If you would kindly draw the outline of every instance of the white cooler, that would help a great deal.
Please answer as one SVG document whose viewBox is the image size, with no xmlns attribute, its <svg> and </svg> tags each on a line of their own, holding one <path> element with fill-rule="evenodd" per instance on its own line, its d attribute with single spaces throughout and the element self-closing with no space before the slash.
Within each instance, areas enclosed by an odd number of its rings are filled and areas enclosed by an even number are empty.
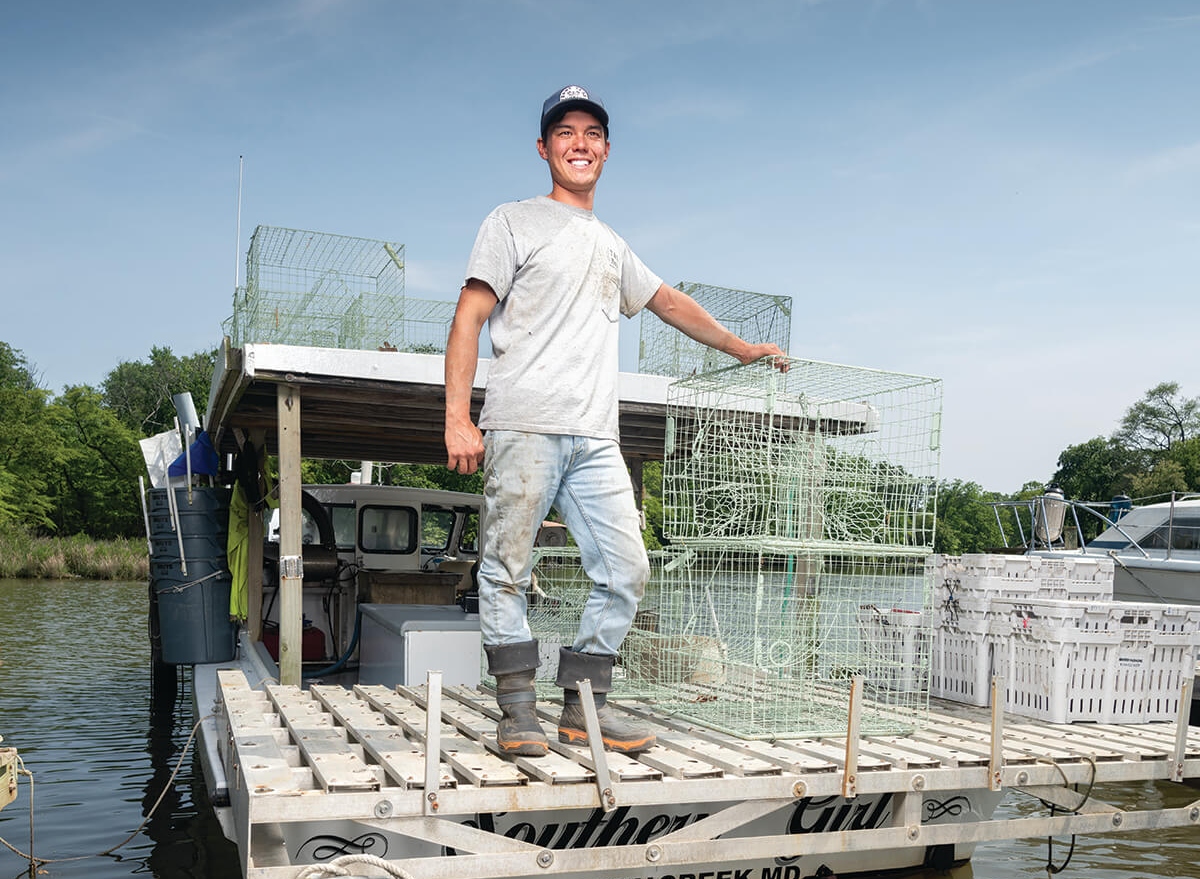
<svg viewBox="0 0 1200 879">
<path fill-rule="evenodd" d="M 359 606 L 362 617 L 359 651 L 359 682 L 363 684 L 419 686 L 426 683 L 429 670 L 441 671 L 443 684 L 477 687 L 480 680 L 482 646 L 478 614 L 465 614 L 457 605 L 364 604 Z"/>
</svg>

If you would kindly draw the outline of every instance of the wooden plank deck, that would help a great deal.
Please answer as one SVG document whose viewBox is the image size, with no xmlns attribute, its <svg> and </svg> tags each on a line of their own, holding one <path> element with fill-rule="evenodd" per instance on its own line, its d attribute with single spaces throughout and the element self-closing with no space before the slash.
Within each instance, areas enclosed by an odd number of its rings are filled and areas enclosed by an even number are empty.
<svg viewBox="0 0 1200 879">
<path fill-rule="evenodd" d="M 238 671 L 223 671 L 221 686 L 231 732 L 241 748 L 256 747 L 263 758 L 242 766 L 267 788 L 332 792 L 389 788 L 420 789 L 425 785 L 425 688 L 343 687 L 317 685 L 307 690 L 268 684 L 265 695 L 250 688 Z M 607 769 L 617 784 L 657 785 L 666 782 L 705 781 L 705 798 L 724 787 L 728 798 L 790 788 L 787 779 L 804 778 L 808 789 L 833 793 L 846 756 L 846 739 L 838 736 L 769 742 L 751 741 L 696 728 L 677 718 L 659 715 L 648 705 L 622 706 L 655 727 L 659 745 L 641 755 L 606 754 Z M 441 786 L 465 793 L 493 788 L 585 785 L 595 781 L 591 750 L 556 742 L 553 705 L 540 708 L 553 747 L 548 757 L 512 759 L 500 756 L 494 740 L 497 714 L 490 695 L 453 686 L 443 693 L 439 746 Z M 1002 735 L 1005 771 L 1021 768 L 1057 784 L 1061 770 L 1085 763 L 1097 766 L 1097 780 L 1133 780 L 1167 778 L 1176 736 L 1175 724 L 1161 723 L 1136 725 L 1088 724 L 1056 725 L 1009 716 Z M 932 707 L 928 722 L 910 736 L 865 736 L 859 750 L 860 783 L 873 790 L 904 790 L 912 772 L 922 772 L 935 786 L 940 775 L 952 773 L 944 787 L 968 786 L 988 764 L 992 731 L 987 710 L 949 704 Z M 1200 777 L 1200 728 L 1190 727 L 1186 737 L 1185 776 Z M 529 797 L 536 808 L 555 808 L 542 794 Z M 682 791 L 674 787 L 658 796 L 674 802 Z M 638 802 L 656 802 L 655 794 L 638 792 Z"/>
<path fill-rule="evenodd" d="M 503 857 L 529 857 L 529 846 L 436 818 L 494 813 L 544 812 L 688 804 L 734 803 L 712 827 L 743 823 L 805 797 L 896 796 L 898 823 L 908 822 L 909 840 L 962 842 L 1032 835 L 1032 825 L 986 821 L 951 829 L 921 825 L 920 798 L 935 792 L 997 789 L 992 779 L 992 722 L 989 710 L 947 703 L 932 707 L 927 723 L 910 736 L 866 736 L 851 750 L 844 735 L 777 741 L 746 741 L 659 714 L 650 705 L 614 703 L 653 725 L 659 744 L 641 755 L 604 754 L 600 766 L 591 750 L 557 743 L 555 705 L 539 707 L 552 749 L 545 758 L 500 757 L 494 741 L 497 713 L 491 695 L 459 686 L 440 691 L 439 725 L 427 726 L 428 688 L 314 685 L 308 689 L 268 684 L 263 693 L 250 688 L 240 670 L 219 672 L 229 731 L 229 764 L 240 768 L 247 790 L 241 792 L 251 828 L 307 820 L 342 820 L 391 829 L 476 853 L 469 857 L 418 859 L 428 876 L 516 876 Z M 1069 785 L 1176 779 L 1177 725 L 1051 724 L 1006 715 L 997 787 L 1019 789 L 1050 802 Z M 1200 824 L 1200 810 L 1141 817 L 1094 802 L 1077 814 L 1045 819 L 1056 832 L 1110 832 L 1164 821 Z M 1182 776 L 1200 779 L 1200 728 L 1189 727 L 1183 740 Z M 592 854 L 616 871 L 629 855 L 615 847 Z M 678 837 L 674 858 L 694 857 L 682 840 L 709 832 L 699 824 Z M 895 827 L 870 829 L 876 848 L 891 843 Z M 264 867 L 251 877 L 290 877 L 292 867 Z M 430 728 L 437 740 L 435 776 L 425 746 Z M 738 841 L 713 838 L 704 844 L 737 851 Z M 489 866 L 488 851 L 507 852 Z M 824 833 L 817 847 L 836 845 Z M 425 791 L 430 778 L 437 778 L 437 791 Z M 857 762 L 847 767 L 847 755 L 857 750 Z M 796 845 L 773 836 L 773 845 Z"/>
</svg>

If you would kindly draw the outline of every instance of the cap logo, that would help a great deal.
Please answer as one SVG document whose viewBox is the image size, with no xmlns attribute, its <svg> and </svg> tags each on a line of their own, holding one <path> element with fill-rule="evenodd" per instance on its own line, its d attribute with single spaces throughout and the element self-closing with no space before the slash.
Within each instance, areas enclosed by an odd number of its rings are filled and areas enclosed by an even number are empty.
<svg viewBox="0 0 1200 879">
<path fill-rule="evenodd" d="M 589 96 L 585 89 L 576 85 L 566 87 L 562 90 L 559 96 L 559 100 L 563 101 L 571 99 L 576 99 L 589 100 Z"/>
</svg>

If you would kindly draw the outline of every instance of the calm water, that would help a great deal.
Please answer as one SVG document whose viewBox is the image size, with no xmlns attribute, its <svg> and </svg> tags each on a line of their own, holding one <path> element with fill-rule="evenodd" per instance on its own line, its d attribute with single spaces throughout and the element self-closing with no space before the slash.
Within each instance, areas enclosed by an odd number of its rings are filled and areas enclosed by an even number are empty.
<svg viewBox="0 0 1200 879">
<path fill-rule="evenodd" d="M 104 851 L 124 840 L 140 825 L 168 781 L 190 732 L 190 681 L 182 681 L 176 699 L 152 700 L 147 629 L 147 586 L 143 583 L 106 583 L 0 580 L 0 732 L 6 745 L 16 747 L 34 779 L 34 854 L 45 859 L 69 858 Z M 191 751 L 151 820 L 129 843 L 110 856 L 47 864 L 40 876 L 108 879 L 135 875 L 161 877 L 238 877 L 235 849 L 223 837 L 205 797 L 199 766 Z M 29 849 L 29 788 L 22 778 L 17 801 L 0 812 L 0 837 L 25 852 Z M 0 847 L 0 879 L 26 875 L 27 861 Z"/>
<path fill-rule="evenodd" d="M 42 859 L 64 859 L 94 854 L 120 843 L 140 825 L 169 780 L 190 731 L 190 681 L 182 677 L 176 696 L 152 687 L 146 629 L 146 584 L 0 581 L 0 732 L 7 745 L 17 747 L 34 778 L 34 852 Z M 113 855 L 47 864 L 40 876 L 103 879 L 132 876 L 179 877 L 238 877 L 235 849 L 223 838 L 206 800 L 198 764 L 190 752 L 154 816 L 130 842 Z M 1086 879 L 1158 879 L 1162 877 L 1200 878 L 1197 853 L 1200 829 L 1183 829 L 1078 840 L 1071 864 L 1062 876 Z M 926 873 L 924 879 L 1012 879 L 1047 876 L 1045 840 L 991 843 L 980 848 L 972 865 L 947 873 Z M 1200 791 L 1173 785 L 1123 785 L 1109 801 L 1180 806 L 1200 797 Z M 0 836 L 24 852 L 29 848 L 29 787 L 22 778 L 18 800 L 0 812 Z M 27 861 L 0 847 L 0 879 L 27 876 Z M 1016 797 L 1001 806 L 1002 815 L 1041 815 L 1040 807 Z M 1066 839 L 1055 843 L 1055 863 L 1062 863 Z"/>
</svg>

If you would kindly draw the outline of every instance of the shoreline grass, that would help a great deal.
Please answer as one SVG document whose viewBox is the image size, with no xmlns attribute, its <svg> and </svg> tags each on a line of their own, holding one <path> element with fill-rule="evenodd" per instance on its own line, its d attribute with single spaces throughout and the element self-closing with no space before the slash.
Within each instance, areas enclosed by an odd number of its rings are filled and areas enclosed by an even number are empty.
<svg viewBox="0 0 1200 879">
<path fill-rule="evenodd" d="M 149 579 L 149 564 L 147 547 L 144 539 L 95 540 L 82 535 L 63 537 L 49 537 L 33 535 L 23 529 L 0 533 L 0 579 L 66 579 L 134 581 Z"/>
</svg>

